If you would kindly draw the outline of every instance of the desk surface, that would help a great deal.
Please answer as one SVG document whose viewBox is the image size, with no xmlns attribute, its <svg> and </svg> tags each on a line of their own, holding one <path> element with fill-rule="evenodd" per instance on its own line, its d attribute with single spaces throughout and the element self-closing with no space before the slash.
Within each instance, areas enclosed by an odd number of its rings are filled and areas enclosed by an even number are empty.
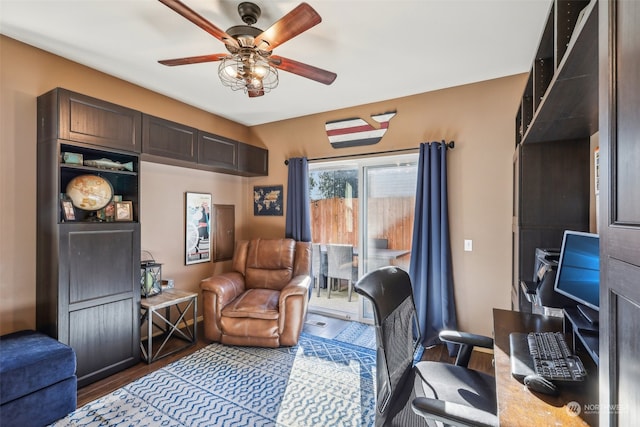
<svg viewBox="0 0 640 427">
<path fill-rule="evenodd" d="M 598 377 L 597 368 L 587 354 L 579 354 L 588 373 L 588 379 L 576 385 L 560 386 L 560 395 L 550 396 L 531 392 L 511 375 L 509 337 L 510 332 L 553 331 L 563 331 L 562 319 L 545 316 L 505 310 L 493 309 L 494 329 L 494 352 L 498 410 L 501 426 L 559 425 L 566 426 L 596 426 L 598 422 L 597 406 L 598 402 Z M 569 409 L 568 404 L 574 405 L 577 401 L 581 414 L 577 415 Z"/>
</svg>

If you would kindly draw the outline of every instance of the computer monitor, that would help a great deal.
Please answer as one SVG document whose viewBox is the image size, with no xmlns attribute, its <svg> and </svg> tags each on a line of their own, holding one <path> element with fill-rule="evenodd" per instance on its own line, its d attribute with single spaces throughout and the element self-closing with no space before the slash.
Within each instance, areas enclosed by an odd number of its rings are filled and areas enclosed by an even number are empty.
<svg viewBox="0 0 640 427">
<path fill-rule="evenodd" d="M 558 263 L 554 289 L 559 293 L 578 303 L 595 310 L 599 310 L 599 278 L 600 268 L 599 245 L 599 236 L 595 234 L 566 230 L 564 234 Z M 584 315 L 589 310 L 582 310 Z"/>
</svg>

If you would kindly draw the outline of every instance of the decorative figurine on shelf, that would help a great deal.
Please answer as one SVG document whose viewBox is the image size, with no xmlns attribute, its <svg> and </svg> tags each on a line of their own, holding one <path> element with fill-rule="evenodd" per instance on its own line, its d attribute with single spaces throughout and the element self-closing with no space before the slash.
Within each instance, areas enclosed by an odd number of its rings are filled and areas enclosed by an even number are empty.
<svg viewBox="0 0 640 427">
<path fill-rule="evenodd" d="M 84 165 L 98 168 L 116 170 L 124 170 L 133 171 L 133 162 L 122 163 L 105 158 L 95 160 L 84 160 Z"/>
</svg>

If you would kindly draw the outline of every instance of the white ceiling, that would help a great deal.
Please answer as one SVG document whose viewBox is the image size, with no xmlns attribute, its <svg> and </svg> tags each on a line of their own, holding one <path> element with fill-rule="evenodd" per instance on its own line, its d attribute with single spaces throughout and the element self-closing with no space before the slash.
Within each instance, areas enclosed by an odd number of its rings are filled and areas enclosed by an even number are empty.
<svg viewBox="0 0 640 427">
<path fill-rule="evenodd" d="M 285 72 L 280 72 L 280 86 L 264 96 L 250 99 L 242 91 L 234 92 L 220 83 L 217 76 L 217 63 L 212 63 L 167 67 L 156 63 L 162 59 L 227 52 L 222 43 L 157 0 L 0 0 L 0 32 L 5 35 L 245 125 L 254 125 L 399 97 L 526 72 L 530 68 L 550 5 L 550 0 L 307 0 L 323 19 L 321 23 L 275 49 L 275 54 L 338 73 L 337 81 L 328 86 Z M 236 9 L 240 0 L 181 0 L 222 30 L 242 23 Z M 256 26 L 264 30 L 298 5 L 300 1 L 256 0 L 263 13 Z"/>
</svg>

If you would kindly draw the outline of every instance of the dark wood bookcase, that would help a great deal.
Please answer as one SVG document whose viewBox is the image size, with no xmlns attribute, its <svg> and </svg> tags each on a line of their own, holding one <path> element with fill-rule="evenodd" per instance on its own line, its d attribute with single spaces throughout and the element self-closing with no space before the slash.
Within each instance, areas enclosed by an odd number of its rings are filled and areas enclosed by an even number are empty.
<svg viewBox="0 0 640 427">
<path fill-rule="evenodd" d="M 589 231 L 590 163 L 593 156 L 590 150 L 590 137 L 598 131 L 598 12 L 597 1 L 581 0 L 556 0 L 551 3 L 547 19 L 516 116 L 515 151 L 513 161 L 513 211 L 512 234 L 513 272 L 512 279 L 512 309 L 528 311 L 531 307 L 523 294 L 520 282 L 533 280 L 535 248 L 560 248 L 564 229 Z"/>
<path fill-rule="evenodd" d="M 38 97 L 37 186 L 37 222 L 36 321 L 37 329 L 72 347 L 76 351 L 78 384 L 82 386 L 138 363 L 140 356 L 140 327 L 139 323 L 140 279 L 139 173 L 139 153 L 141 145 L 141 116 L 139 112 L 62 89 L 55 89 Z M 96 212 L 75 208 L 75 219 L 65 218 L 60 202 L 72 178 L 87 174 L 100 176 L 110 183 L 114 193 L 131 202 L 132 220 L 107 222 L 98 220 Z M 107 159 L 121 163 L 132 163 L 132 170 L 113 170 L 64 162 L 63 153 L 82 155 L 83 160 Z"/>
</svg>

